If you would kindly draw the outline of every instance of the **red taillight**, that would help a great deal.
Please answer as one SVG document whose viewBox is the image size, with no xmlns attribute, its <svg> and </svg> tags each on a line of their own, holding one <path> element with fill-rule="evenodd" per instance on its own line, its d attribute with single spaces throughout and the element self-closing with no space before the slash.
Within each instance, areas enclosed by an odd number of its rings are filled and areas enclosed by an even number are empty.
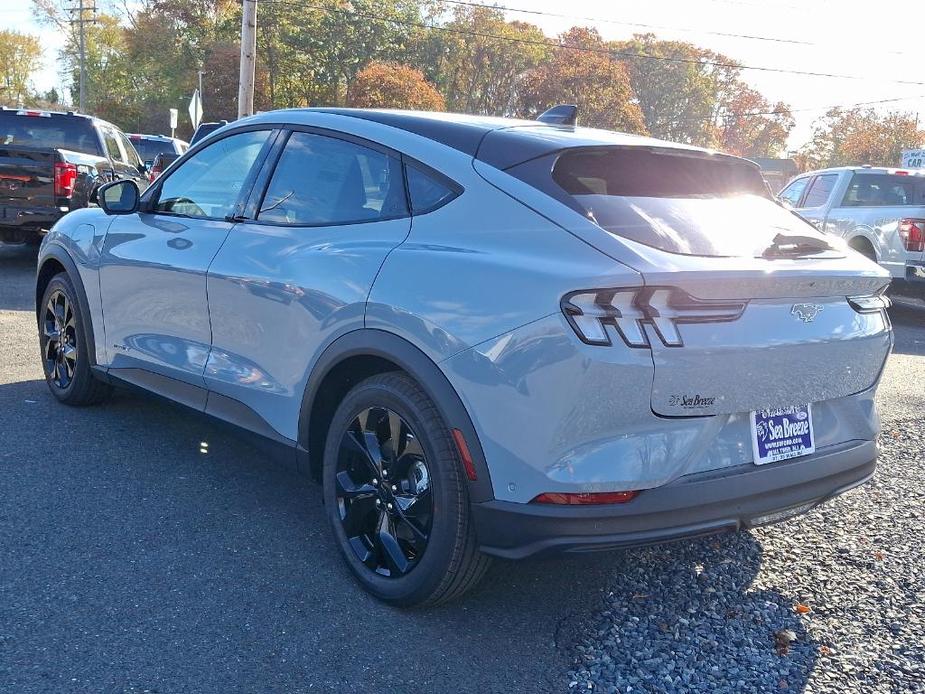
<svg viewBox="0 0 925 694">
<path fill-rule="evenodd" d="M 907 251 L 914 252 L 921 252 L 925 251 L 925 220 L 919 219 L 902 219 L 899 224 L 899 230 L 900 236 Z"/>
<path fill-rule="evenodd" d="M 583 505 L 606 504 L 626 503 L 634 499 L 640 493 L 636 491 L 619 491 L 617 492 L 583 493 L 543 493 L 534 498 L 531 503 L 538 503 L 562 505 Z"/>
<path fill-rule="evenodd" d="M 149 182 L 153 183 L 156 178 L 161 174 L 163 170 L 161 166 L 152 165 L 152 167 L 149 173 Z"/>
<path fill-rule="evenodd" d="M 62 197 L 69 198 L 72 196 L 78 173 L 76 165 L 71 163 L 57 162 L 54 166 L 54 192 L 56 197 Z"/>
<path fill-rule="evenodd" d="M 468 446 L 462 433 L 458 428 L 452 430 L 452 435 L 457 448 L 468 478 L 471 481 L 477 481 L 477 473 Z"/>
</svg>

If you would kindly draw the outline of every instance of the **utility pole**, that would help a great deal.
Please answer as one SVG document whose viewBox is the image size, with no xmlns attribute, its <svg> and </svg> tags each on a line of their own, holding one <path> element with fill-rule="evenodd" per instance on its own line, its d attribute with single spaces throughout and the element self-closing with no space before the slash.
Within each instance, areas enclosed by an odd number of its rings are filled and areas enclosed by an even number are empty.
<svg viewBox="0 0 925 694">
<path fill-rule="evenodd" d="M 256 48 L 257 0 L 243 0 L 243 7 L 241 37 L 239 84 L 238 101 L 238 118 L 254 114 L 254 92 Z"/>
<path fill-rule="evenodd" d="M 95 19 L 96 5 L 85 6 L 85 0 L 78 0 L 78 4 L 77 8 L 71 8 L 70 12 L 76 12 L 76 19 L 72 19 L 71 23 L 77 23 L 79 30 L 79 112 L 86 113 L 86 48 L 85 25 L 88 23 L 95 23 Z M 85 16 L 85 12 L 91 12 L 91 17 L 89 20 Z"/>
</svg>

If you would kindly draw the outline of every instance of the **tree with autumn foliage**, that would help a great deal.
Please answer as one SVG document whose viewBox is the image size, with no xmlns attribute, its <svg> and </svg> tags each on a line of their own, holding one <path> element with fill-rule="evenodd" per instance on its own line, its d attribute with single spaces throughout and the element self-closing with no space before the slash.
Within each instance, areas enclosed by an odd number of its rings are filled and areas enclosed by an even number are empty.
<svg viewBox="0 0 925 694">
<path fill-rule="evenodd" d="M 407 65 L 387 62 L 375 61 L 370 63 L 359 72 L 347 91 L 347 106 L 359 108 L 395 108 L 432 111 L 444 111 L 446 106 L 443 96 L 427 81 L 421 71 Z"/>
<path fill-rule="evenodd" d="M 925 144 L 925 130 L 918 128 L 918 119 L 915 114 L 895 111 L 882 114 L 873 109 L 861 109 L 847 110 L 836 108 L 830 110 L 814 124 L 812 140 L 799 152 L 798 163 L 803 169 L 810 169 L 848 165 L 865 165 L 898 166 L 901 162 L 901 149 L 914 148 Z"/>
<path fill-rule="evenodd" d="M 789 134 L 795 123 L 789 107 L 781 101 L 772 105 L 758 92 L 740 83 L 735 94 L 724 104 L 720 119 L 717 147 L 726 152 L 740 156 L 775 157 L 784 152 Z"/>
<path fill-rule="evenodd" d="M 31 91 L 31 79 L 42 65 L 42 51 L 38 36 L 3 29 L 0 33 L 0 104 L 15 106 L 22 104 L 24 100 L 29 98 Z"/>
<path fill-rule="evenodd" d="M 525 73 L 520 86 L 521 113 L 526 117 L 532 118 L 558 103 L 573 103 L 579 106 L 579 122 L 584 125 L 627 132 L 645 134 L 647 129 L 625 65 L 610 56 L 598 32 L 594 28 L 574 27 L 559 37 L 559 44 L 548 61 Z"/>
</svg>

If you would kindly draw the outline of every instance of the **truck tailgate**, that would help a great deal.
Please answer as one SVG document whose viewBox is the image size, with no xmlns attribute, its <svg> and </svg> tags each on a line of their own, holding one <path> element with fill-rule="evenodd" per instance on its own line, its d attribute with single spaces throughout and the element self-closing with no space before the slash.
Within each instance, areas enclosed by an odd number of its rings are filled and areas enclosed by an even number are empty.
<svg viewBox="0 0 925 694">
<path fill-rule="evenodd" d="M 19 146 L 0 146 L 0 210 L 11 208 L 14 215 L 19 208 L 55 207 L 54 173 L 54 163 L 59 155 L 54 149 L 34 148 Z M 6 215 L 0 211 L 0 218 Z"/>
</svg>

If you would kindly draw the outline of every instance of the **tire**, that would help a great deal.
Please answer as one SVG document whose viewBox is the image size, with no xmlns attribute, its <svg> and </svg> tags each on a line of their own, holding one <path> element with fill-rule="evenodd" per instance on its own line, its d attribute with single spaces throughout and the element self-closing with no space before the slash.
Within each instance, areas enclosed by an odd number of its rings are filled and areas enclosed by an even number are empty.
<svg viewBox="0 0 925 694">
<path fill-rule="evenodd" d="M 411 377 L 394 371 L 368 378 L 349 391 L 335 413 L 328 432 L 323 459 L 323 492 L 326 512 L 337 544 L 346 563 L 364 589 L 382 601 L 395 606 L 430 606 L 453 600 L 472 588 L 482 578 L 491 560 L 478 550 L 461 463 L 449 430 L 432 402 Z"/>
<path fill-rule="evenodd" d="M 104 401 L 111 393 L 111 386 L 97 379 L 90 368 L 90 355 L 85 331 L 91 326 L 84 326 L 75 289 L 67 273 L 60 273 L 51 279 L 43 295 L 38 312 L 38 325 L 41 359 L 46 382 L 51 392 L 60 402 L 74 406 L 92 405 Z M 63 348 L 60 338 L 64 334 Z"/>
</svg>

